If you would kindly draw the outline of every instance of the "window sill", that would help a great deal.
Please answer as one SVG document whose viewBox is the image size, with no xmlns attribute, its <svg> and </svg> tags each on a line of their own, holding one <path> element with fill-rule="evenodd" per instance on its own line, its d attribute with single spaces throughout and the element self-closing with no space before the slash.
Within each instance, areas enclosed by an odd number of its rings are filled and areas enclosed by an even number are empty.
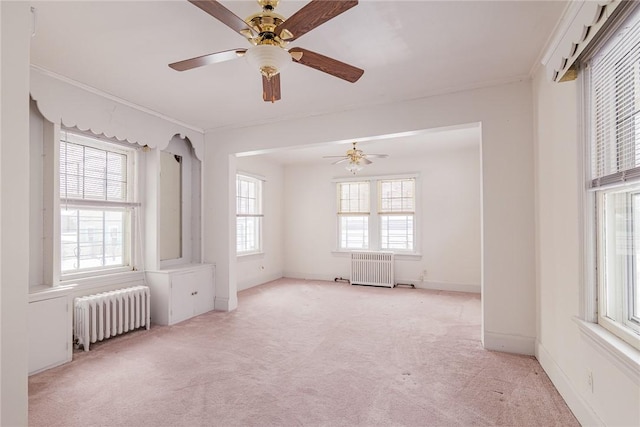
<svg viewBox="0 0 640 427">
<path fill-rule="evenodd" d="M 260 259 L 264 257 L 265 253 L 263 252 L 250 252 L 248 253 L 243 253 L 237 254 L 237 257 L 238 261 L 249 261 L 255 259 Z"/>
<path fill-rule="evenodd" d="M 394 253 L 394 258 L 397 260 L 422 260 L 422 254 L 418 253 Z M 331 250 L 332 255 L 337 256 L 346 257 L 350 256 L 351 252 L 359 252 L 356 250 L 352 251 L 340 250 Z M 388 251 L 380 251 L 383 252 L 390 252 Z"/>
<path fill-rule="evenodd" d="M 130 270 L 125 272 L 114 272 L 78 278 L 65 278 L 61 280 L 59 285 L 54 288 L 61 287 L 88 288 L 130 282 L 134 280 L 144 280 L 144 272 L 136 270 Z"/>
<path fill-rule="evenodd" d="M 640 385 L 640 351 L 616 336 L 598 324 L 587 322 L 574 316 L 574 320 L 578 326 L 582 335 L 603 355 L 619 367 L 636 385 Z"/>
<path fill-rule="evenodd" d="M 75 287 L 71 285 L 59 286 L 39 285 L 30 287 L 29 292 L 28 298 L 30 303 L 35 302 L 46 300 L 59 297 L 64 297 L 70 295 L 72 290 Z"/>
</svg>

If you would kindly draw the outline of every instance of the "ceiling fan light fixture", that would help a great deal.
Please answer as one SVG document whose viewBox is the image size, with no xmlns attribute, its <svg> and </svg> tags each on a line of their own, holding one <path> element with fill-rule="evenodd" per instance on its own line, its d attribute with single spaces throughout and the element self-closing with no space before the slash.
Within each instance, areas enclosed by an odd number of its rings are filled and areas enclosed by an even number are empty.
<svg viewBox="0 0 640 427">
<path fill-rule="evenodd" d="M 289 65 L 292 61 L 291 55 L 285 50 L 278 46 L 267 44 L 257 45 L 249 48 L 244 56 L 252 67 L 257 69 L 268 79 L 279 73 Z"/>
<path fill-rule="evenodd" d="M 359 161 L 350 161 L 345 168 L 346 170 L 355 175 L 355 174 L 363 169 L 363 165 L 360 165 Z"/>
</svg>

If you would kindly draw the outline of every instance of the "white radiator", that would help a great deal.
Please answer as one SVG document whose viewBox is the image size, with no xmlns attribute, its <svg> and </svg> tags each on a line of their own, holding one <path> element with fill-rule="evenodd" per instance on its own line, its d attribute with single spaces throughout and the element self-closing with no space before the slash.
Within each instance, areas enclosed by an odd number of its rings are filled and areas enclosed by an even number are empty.
<svg viewBox="0 0 640 427">
<path fill-rule="evenodd" d="M 351 284 L 379 286 L 394 287 L 395 283 L 394 278 L 394 254 L 391 252 L 351 252 Z"/>
<path fill-rule="evenodd" d="M 79 345 L 82 345 L 85 351 L 89 351 L 90 344 L 142 327 L 150 328 L 150 289 L 146 286 L 136 286 L 128 288 L 81 297 L 74 299 L 75 317 L 75 324 L 74 333 Z"/>
</svg>

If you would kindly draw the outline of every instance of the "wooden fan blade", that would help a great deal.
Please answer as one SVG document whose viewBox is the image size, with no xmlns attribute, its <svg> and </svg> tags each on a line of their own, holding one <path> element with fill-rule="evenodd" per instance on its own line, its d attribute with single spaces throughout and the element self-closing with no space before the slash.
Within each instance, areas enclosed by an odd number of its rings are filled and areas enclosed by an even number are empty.
<svg viewBox="0 0 640 427">
<path fill-rule="evenodd" d="M 243 20 L 217 1 L 213 0 L 187 0 L 191 3 L 229 27 L 247 38 L 252 37 L 256 32 Z"/>
<path fill-rule="evenodd" d="M 357 81 L 363 74 L 364 70 L 358 68 L 342 62 L 305 49 L 296 47 L 289 50 L 290 53 L 294 61 L 350 82 L 353 83 Z M 301 57 L 298 53 L 302 53 Z"/>
<path fill-rule="evenodd" d="M 274 102 L 281 99 L 280 78 L 280 74 L 277 74 L 268 79 L 264 76 L 262 76 L 263 88 L 263 100 L 266 102 Z"/>
<path fill-rule="evenodd" d="M 232 50 L 214 53 L 201 56 L 169 64 L 169 67 L 177 71 L 184 71 L 210 64 L 222 62 L 242 57 L 246 53 L 246 49 L 235 49 Z"/>
<path fill-rule="evenodd" d="M 296 39 L 324 23 L 358 4 L 358 0 L 341 0 L 337 1 L 323 0 L 313 0 L 298 11 L 278 26 L 274 32 L 286 41 L 292 41 Z"/>
</svg>

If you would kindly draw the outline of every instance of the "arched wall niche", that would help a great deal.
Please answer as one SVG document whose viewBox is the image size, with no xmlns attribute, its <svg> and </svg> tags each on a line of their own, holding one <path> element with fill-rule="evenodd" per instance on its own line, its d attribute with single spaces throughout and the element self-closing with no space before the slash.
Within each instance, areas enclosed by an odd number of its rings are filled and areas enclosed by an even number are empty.
<svg viewBox="0 0 640 427">
<path fill-rule="evenodd" d="M 105 94 L 62 77 L 32 66 L 30 78 L 30 94 L 40 112 L 47 120 L 70 128 L 75 127 L 80 130 L 142 146 L 146 145 L 152 148 L 165 149 L 176 135 L 190 143 L 197 159 L 202 161 L 204 154 L 204 139 L 202 131 L 177 122 Z"/>
</svg>

